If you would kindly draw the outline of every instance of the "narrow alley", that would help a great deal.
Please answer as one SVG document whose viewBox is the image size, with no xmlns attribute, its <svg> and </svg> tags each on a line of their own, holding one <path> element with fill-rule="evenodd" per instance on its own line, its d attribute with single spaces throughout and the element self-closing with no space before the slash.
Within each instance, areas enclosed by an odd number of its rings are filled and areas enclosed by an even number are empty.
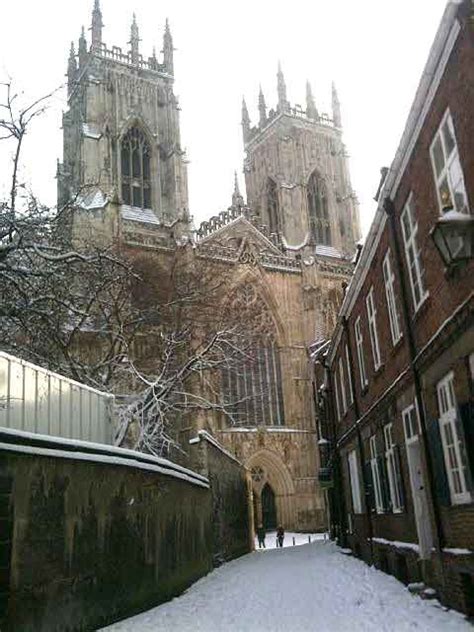
<svg viewBox="0 0 474 632">
<path fill-rule="evenodd" d="M 354 558 L 346 555 L 332 543 L 321 540 L 300 546 L 291 546 L 292 539 L 288 537 L 286 548 L 257 551 L 220 567 L 196 583 L 183 595 L 166 604 L 106 628 L 107 632 L 228 632 L 305 632 L 309 631 L 328 632 L 408 631 L 429 632 L 467 631 L 473 628 L 460 613 L 443 609 L 436 600 L 428 601 L 411 594 L 402 583 Z M 267 538 L 270 547 L 274 547 L 273 539 Z"/>
</svg>

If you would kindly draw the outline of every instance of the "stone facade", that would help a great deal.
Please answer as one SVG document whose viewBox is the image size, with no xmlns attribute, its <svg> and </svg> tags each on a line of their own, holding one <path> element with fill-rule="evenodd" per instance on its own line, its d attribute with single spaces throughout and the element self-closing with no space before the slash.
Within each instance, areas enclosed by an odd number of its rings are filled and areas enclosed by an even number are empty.
<svg viewBox="0 0 474 632">
<path fill-rule="evenodd" d="M 102 14 L 96 1 L 92 19 L 92 42 L 89 48 L 83 31 L 79 40 L 78 56 L 72 43 L 68 67 L 68 109 L 63 116 L 63 162 L 58 164 L 58 202 L 60 207 L 73 202 L 75 207 L 72 223 L 74 237 L 88 240 L 94 237 L 105 241 L 117 239 L 131 222 L 136 226 L 150 225 L 157 229 L 159 224 L 188 219 L 188 200 L 186 162 L 180 139 L 179 104 L 173 90 L 173 45 L 168 23 L 163 38 L 163 62 L 159 63 L 154 53 L 146 60 L 140 52 L 138 27 L 134 18 L 131 29 L 130 50 L 126 53 L 118 46 L 108 47 L 102 40 Z M 130 154 L 126 157 L 125 150 L 129 140 Z"/>
<path fill-rule="evenodd" d="M 357 199 L 351 185 L 346 151 L 342 138 L 340 105 L 335 87 L 332 96 L 333 112 L 332 117 L 319 113 L 308 83 L 306 111 L 297 106 L 292 107 L 286 98 L 286 89 L 283 74 L 280 67 L 277 75 L 279 100 L 275 110 L 270 110 L 268 114 L 262 92 L 259 101 L 260 118 L 258 126 L 251 127 L 246 105 L 244 100 L 242 115 L 243 138 L 246 155 L 244 170 L 249 205 L 259 217 L 260 223 L 267 226 L 288 248 L 297 249 L 307 246 L 310 253 L 319 244 L 333 247 L 342 253 L 351 254 L 360 235 Z"/>
<path fill-rule="evenodd" d="M 180 434 L 183 449 L 198 430 L 208 430 L 254 474 L 255 517 L 258 522 L 270 511 L 272 523 L 281 522 L 285 528 L 308 531 L 325 529 L 324 501 L 317 479 L 319 461 L 310 372 L 307 363 L 307 345 L 315 338 L 327 338 L 335 324 L 338 307 L 342 299 L 342 284 L 349 280 L 352 270 L 351 258 L 359 235 L 357 205 L 350 183 L 341 131 L 340 109 L 335 91 L 333 97 L 334 120 L 318 113 L 309 91 L 306 114 L 289 107 L 281 71 L 278 78 L 279 112 L 268 115 L 262 105 L 260 127 L 252 130 L 244 119 L 245 173 L 250 205 L 246 204 L 236 184 L 230 208 L 192 230 L 188 222 L 186 172 L 180 145 L 177 103 L 172 91 L 173 76 L 171 35 L 166 28 L 163 65 L 153 57 L 145 62 L 139 54 L 137 25 L 132 25 L 132 50 L 127 55 L 102 43 L 100 7 L 96 1 L 93 18 L 93 42 L 89 51 L 81 37 L 78 67 L 73 50 L 69 64 L 69 108 L 64 121 L 64 163 L 59 167 L 60 203 L 72 202 L 71 223 L 75 240 L 117 243 L 125 250 L 153 253 L 165 262 L 181 246 L 188 244 L 197 263 L 210 262 L 226 278 L 223 309 L 235 300 L 243 310 L 253 301 L 260 306 L 272 345 L 264 350 L 278 365 L 273 374 L 275 393 L 268 395 L 263 421 L 249 417 L 236 428 L 218 414 L 197 415 L 192 428 Z M 272 223 L 269 219 L 269 181 L 272 185 Z M 249 334 L 257 326 L 249 320 Z M 133 151 L 139 151 L 136 166 Z"/>
<path fill-rule="evenodd" d="M 251 487 L 249 472 L 235 456 L 223 448 L 214 437 L 205 431 L 200 431 L 190 442 L 191 447 L 190 462 L 193 470 L 206 477 L 209 481 L 212 500 L 212 516 L 211 520 L 213 535 L 212 541 L 213 547 L 213 562 L 215 566 L 231 560 L 246 553 L 254 548 L 254 535 L 252 509 L 252 505 L 250 501 Z"/>
<path fill-rule="evenodd" d="M 218 218 L 202 226 L 198 235 L 196 252 L 198 257 L 215 260 L 216 269 L 225 266 L 228 283 L 228 295 L 233 296 L 243 288 L 250 288 L 261 300 L 273 328 L 281 367 L 282 411 L 283 425 L 249 423 L 243 427 L 231 427 L 222 417 L 210 416 L 200 421 L 252 472 L 256 523 L 262 520 L 262 492 L 267 482 L 275 497 L 277 521 L 289 529 L 305 531 L 324 529 L 326 525 L 323 495 L 316 480 L 319 463 L 318 439 L 313 412 L 311 377 L 308 369 L 306 348 L 310 340 L 316 336 L 323 337 L 333 329 L 338 306 L 342 298 L 342 283 L 348 280 L 352 267 L 348 261 L 329 256 L 311 255 L 296 259 L 292 253 L 284 252 L 252 223 L 250 209 L 236 209 L 232 207 Z"/>
</svg>

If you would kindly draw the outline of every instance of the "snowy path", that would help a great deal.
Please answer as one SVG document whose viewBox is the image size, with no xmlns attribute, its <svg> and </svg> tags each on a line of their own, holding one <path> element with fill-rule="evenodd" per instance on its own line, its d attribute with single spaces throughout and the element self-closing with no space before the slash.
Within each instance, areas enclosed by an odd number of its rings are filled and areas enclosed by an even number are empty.
<svg viewBox="0 0 474 632">
<path fill-rule="evenodd" d="M 308 545 L 252 553 L 218 568 L 192 586 L 186 593 L 170 602 L 135 617 L 108 627 L 106 631 L 149 632 L 323 632 L 410 631 L 424 632 L 473 631 L 471 625 L 458 613 L 444 611 L 433 602 L 424 601 L 408 592 L 405 586 L 392 577 L 369 567 L 365 563 L 342 554 L 333 543 L 318 542 Z"/>
</svg>

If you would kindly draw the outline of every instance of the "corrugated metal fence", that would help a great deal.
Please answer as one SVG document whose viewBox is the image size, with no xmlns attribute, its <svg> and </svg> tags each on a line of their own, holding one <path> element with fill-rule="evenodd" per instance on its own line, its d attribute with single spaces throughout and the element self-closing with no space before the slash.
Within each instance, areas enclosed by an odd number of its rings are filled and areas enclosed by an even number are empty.
<svg viewBox="0 0 474 632">
<path fill-rule="evenodd" d="M 0 351 L 0 426 L 24 431 L 107 444 L 113 444 L 113 431 L 112 412 L 113 396 L 89 387 Z"/>
</svg>

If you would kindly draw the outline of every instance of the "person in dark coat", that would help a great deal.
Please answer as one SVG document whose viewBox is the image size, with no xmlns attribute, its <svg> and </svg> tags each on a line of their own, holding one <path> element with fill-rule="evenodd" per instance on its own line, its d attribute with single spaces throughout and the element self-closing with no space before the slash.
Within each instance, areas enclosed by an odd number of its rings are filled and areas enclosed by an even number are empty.
<svg viewBox="0 0 474 632">
<path fill-rule="evenodd" d="M 276 534 L 277 540 L 277 547 L 283 548 L 284 536 L 284 530 L 282 526 L 280 526 L 282 525 L 278 526 Z"/>
<path fill-rule="evenodd" d="M 265 530 L 263 526 L 264 525 L 260 523 L 258 526 L 257 531 L 257 536 L 258 540 L 259 548 L 266 548 L 265 543 Z"/>
</svg>

